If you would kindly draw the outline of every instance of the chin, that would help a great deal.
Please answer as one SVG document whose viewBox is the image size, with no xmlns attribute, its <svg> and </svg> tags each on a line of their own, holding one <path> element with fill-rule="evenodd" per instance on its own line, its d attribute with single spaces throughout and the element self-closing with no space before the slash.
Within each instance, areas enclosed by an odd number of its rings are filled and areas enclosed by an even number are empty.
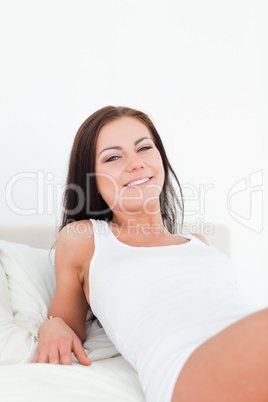
<svg viewBox="0 0 268 402">
<path fill-rule="evenodd" d="M 127 214 L 130 213 L 134 215 L 135 217 L 135 213 L 137 216 L 144 212 L 150 214 L 150 213 L 155 214 L 159 212 L 160 212 L 160 210 L 159 197 L 154 197 L 154 199 L 151 198 L 147 199 L 142 202 L 140 200 L 128 202 L 123 203 L 123 205 L 120 205 L 120 210 Z"/>
</svg>

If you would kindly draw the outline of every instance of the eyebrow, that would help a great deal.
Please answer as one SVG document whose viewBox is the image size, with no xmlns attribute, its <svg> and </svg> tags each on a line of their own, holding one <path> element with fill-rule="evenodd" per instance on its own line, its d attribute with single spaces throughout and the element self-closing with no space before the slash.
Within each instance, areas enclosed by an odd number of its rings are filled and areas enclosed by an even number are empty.
<svg viewBox="0 0 268 402">
<path fill-rule="evenodd" d="M 112 149 L 122 150 L 123 148 L 120 146 L 114 146 L 105 148 L 99 153 L 98 158 L 99 158 L 102 153 L 107 150 Z M 134 142 L 134 146 L 138 145 L 139 143 L 145 139 L 150 139 L 151 141 L 153 140 L 149 137 L 142 137 Z"/>
</svg>

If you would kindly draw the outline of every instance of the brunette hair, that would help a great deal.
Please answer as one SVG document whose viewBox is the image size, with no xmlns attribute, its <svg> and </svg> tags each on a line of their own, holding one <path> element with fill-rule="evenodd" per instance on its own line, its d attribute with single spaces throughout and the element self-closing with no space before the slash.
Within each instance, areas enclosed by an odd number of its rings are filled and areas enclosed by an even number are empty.
<svg viewBox="0 0 268 402">
<path fill-rule="evenodd" d="M 113 212 L 106 203 L 98 192 L 96 183 L 95 170 L 95 166 L 96 144 L 99 132 L 104 125 L 112 121 L 120 118 L 126 116 L 135 118 L 145 125 L 152 135 L 155 145 L 159 151 L 161 156 L 164 169 L 164 181 L 162 190 L 159 197 L 160 201 L 160 209 L 164 225 L 171 234 L 177 233 L 177 205 L 181 214 L 181 226 L 183 225 L 184 217 L 184 204 L 181 186 L 177 177 L 169 162 L 161 139 L 153 123 L 147 114 L 137 110 L 127 107 L 117 106 L 107 106 L 98 110 L 88 117 L 80 127 L 74 139 L 70 157 L 66 187 L 63 196 L 63 214 L 61 219 L 61 223 L 58 228 L 58 233 L 68 224 L 74 221 L 87 220 L 91 218 L 109 221 L 113 219 Z M 172 176 L 177 183 L 179 189 L 181 201 L 179 200 L 172 183 Z"/>
</svg>

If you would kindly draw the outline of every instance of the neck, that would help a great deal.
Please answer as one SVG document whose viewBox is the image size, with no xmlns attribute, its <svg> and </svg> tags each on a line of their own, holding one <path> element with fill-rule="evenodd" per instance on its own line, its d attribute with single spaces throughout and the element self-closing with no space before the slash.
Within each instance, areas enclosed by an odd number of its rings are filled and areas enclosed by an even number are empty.
<svg viewBox="0 0 268 402">
<path fill-rule="evenodd" d="M 143 236 L 142 237 L 155 235 L 156 236 L 161 236 L 169 233 L 165 227 L 162 218 L 161 214 L 153 215 L 152 216 L 148 215 L 130 216 L 132 215 L 123 215 L 116 213 L 114 213 L 111 223 L 116 226 L 120 228 L 122 232 L 125 232 L 129 234 L 133 234 Z"/>
</svg>

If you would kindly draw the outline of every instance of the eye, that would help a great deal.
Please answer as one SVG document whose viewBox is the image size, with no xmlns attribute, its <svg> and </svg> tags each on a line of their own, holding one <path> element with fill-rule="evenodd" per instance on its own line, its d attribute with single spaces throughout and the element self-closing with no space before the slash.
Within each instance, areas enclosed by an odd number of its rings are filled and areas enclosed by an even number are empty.
<svg viewBox="0 0 268 402">
<path fill-rule="evenodd" d="M 140 147 L 139 151 L 144 149 L 147 150 L 153 148 L 149 146 L 145 146 L 141 148 Z"/>
<path fill-rule="evenodd" d="M 105 163 L 108 162 L 115 160 L 112 158 L 120 158 L 117 156 L 112 156 L 106 160 Z"/>
<path fill-rule="evenodd" d="M 105 162 L 106 164 L 106 162 L 110 162 L 118 159 L 112 159 L 115 158 L 121 158 L 118 156 L 112 156 L 108 158 Z M 141 148 L 138 150 L 138 152 L 142 150 L 146 150 L 145 151 L 152 148 L 153 147 L 147 146 L 145 146 Z"/>
</svg>

